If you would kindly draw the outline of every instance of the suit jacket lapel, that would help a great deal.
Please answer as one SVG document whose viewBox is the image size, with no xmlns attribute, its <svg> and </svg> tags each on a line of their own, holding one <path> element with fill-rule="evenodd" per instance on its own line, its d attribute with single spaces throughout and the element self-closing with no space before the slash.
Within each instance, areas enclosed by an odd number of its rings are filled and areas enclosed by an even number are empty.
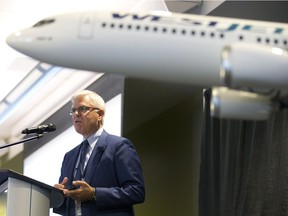
<svg viewBox="0 0 288 216">
<path fill-rule="evenodd" d="M 106 138 L 108 134 L 104 129 L 96 144 L 93 150 L 86 168 L 87 170 L 85 178 L 86 183 L 90 183 L 93 176 L 96 170 L 98 163 L 99 163 L 103 153 L 107 147 Z"/>
</svg>

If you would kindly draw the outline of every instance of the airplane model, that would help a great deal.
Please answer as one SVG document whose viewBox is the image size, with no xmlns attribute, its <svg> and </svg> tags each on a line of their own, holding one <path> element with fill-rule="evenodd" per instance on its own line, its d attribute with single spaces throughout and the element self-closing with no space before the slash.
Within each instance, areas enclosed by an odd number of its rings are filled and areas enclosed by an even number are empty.
<svg viewBox="0 0 288 216">
<path fill-rule="evenodd" d="M 56 15 L 43 19 L 30 28 L 16 32 L 9 36 L 6 41 L 13 48 L 24 54 L 43 62 L 64 67 L 101 72 L 123 74 L 127 76 L 187 84 L 206 88 L 213 87 L 211 106 L 212 115 L 225 118 L 263 120 L 268 118 L 271 112 L 283 105 L 287 106 L 288 84 L 288 24 L 268 22 L 173 13 L 167 12 L 139 12 L 88 11 Z"/>
</svg>

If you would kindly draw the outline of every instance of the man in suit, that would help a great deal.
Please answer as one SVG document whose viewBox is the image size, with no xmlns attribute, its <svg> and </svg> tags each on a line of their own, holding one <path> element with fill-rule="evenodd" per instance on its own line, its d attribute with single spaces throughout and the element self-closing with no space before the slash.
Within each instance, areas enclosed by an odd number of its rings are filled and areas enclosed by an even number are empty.
<svg viewBox="0 0 288 216">
<path fill-rule="evenodd" d="M 83 136 L 83 142 L 70 151 L 66 153 L 62 163 L 61 174 L 59 181 L 54 187 L 62 190 L 65 197 L 64 203 L 59 207 L 54 209 L 54 212 L 60 214 L 67 216 L 134 216 L 133 204 L 144 202 L 145 196 L 144 182 L 142 174 L 142 169 L 138 155 L 133 145 L 128 139 L 108 134 L 103 128 L 103 124 L 105 113 L 105 102 L 99 95 L 92 91 L 84 90 L 74 95 L 71 100 L 72 106 L 70 113 L 75 130 Z"/>
</svg>

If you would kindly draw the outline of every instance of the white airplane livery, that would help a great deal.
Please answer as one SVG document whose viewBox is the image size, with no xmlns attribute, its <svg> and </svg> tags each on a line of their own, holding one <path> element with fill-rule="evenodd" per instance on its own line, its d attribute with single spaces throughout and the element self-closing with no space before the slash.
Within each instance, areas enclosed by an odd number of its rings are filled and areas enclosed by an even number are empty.
<svg viewBox="0 0 288 216">
<path fill-rule="evenodd" d="M 53 16 L 43 19 L 30 28 L 15 32 L 7 38 L 7 43 L 16 50 L 37 60 L 59 66 L 99 72 L 123 74 L 127 76 L 194 85 L 205 88 L 213 87 L 211 106 L 212 115 L 220 117 L 261 120 L 266 119 L 273 110 L 286 103 L 288 91 L 288 24 L 258 21 L 172 13 L 168 12 L 135 13 L 131 12 L 89 11 L 63 14 Z M 237 103 L 237 107 L 231 106 L 232 102 Z"/>
</svg>

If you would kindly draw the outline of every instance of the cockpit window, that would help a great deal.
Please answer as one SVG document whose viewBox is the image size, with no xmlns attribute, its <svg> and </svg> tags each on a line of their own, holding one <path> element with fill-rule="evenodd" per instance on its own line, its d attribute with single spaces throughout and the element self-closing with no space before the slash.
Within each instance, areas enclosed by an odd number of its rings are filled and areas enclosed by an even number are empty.
<svg viewBox="0 0 288 216">
<path fill-rule="evenodd" d="M 33 25 L 33 27 L 37 27 L 52 23 L 56 20 L 54 19 L 46 19 L 42 20 Z"/>
</svg>

